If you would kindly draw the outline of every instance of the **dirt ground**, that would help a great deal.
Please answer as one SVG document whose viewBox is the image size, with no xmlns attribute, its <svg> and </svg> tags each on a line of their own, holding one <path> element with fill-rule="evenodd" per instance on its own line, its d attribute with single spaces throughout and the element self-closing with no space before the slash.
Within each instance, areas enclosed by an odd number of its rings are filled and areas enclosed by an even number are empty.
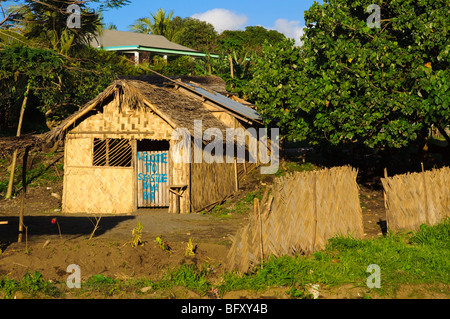
<svg viewBox="0 0 450 319">
<path fill-rule="evenodd" d="M 142 209 L 131 215 L 100 216 L 99 227 L 91 240 L 89 240 L 98 217 L 85 214 L 61 214 L 60 197 L 62 190 L 62 183 L 54 183 L 37 187 L 29 187 L 24 203 L 25 211 L 24 223 L 26 227 L 22 243 L 17 243 L 18 227 L 18 214 L 21 202 L 21 197 L 8 200 L 0 200 L 0 221 L 7 221 L 8 225 L 0 225 L 0 275 L 6 275 L 10 278 L 22 278 L 27 271 L 39 271 L 45 279 L 55 282 L 65 282 L 68 275 L 66 271 L 68 265 L 75 264 L 80 265 L 82 282 L 97 274 L 121 279 L 134 278 L 143 278 L 158 279 L 165 270 L 183 264 L 210 265 L 212 273 L 220 275 L 223 271 L 231 241 L 230 237 L 247 222 L 247 214 L 231 214 L 223 216 L 208 214 L 194 214 L 180 215 L 170 214 L 164 209 Z M 383 191 L 360 186 L 360 198 L 363 215 L 364 232 L 367 238 L 381 236 L 385 230 L 385 219 Z M 142 238 L 144 245 L 133 248 L 130 243 L 132 236 L 132 229 L 137 227 L 139 221 L 143 227 Z M 259 297 L 276 298 L 287 298 L 286 289 L 280 288 L 261 293 Z M 242 195 L 258 187 L 262 179 L 246 181 L 242 185 Z M 196 256 L 185 257 L 186 244 L 190 238 L 197 247 Z M 251 292 L 230 292 L 226 298 L 255 298 Z M 162 250 L 154 240 L 159 235 L 171 248 L 170 253 Z M 191 292 L 181 289 L 177 297 L 190 296 Z M 324 296 L 339 296 L 339 293 L 323 292 Z M 52 218 L 56 218 L 58 223 L 52 223 Z"/>
<path fill-rule="evenodd" d="M 2 251 L 0 258 L 0 275 L 8 274 L 9 278 L 21 278 L 27 269 L 40 271 L 46 279 L 60 281 L 67 277 L 66 269 L 69 264 L 78 264 L 83 269 L 82 281 L 96 274 L 123 279 L 134 277 L 145 277 L 157 279 L 163 269 L 183 264 L 195 264 L 200 266 L 207 262 L 218 267 L 226 262 L 226 255 L 231 242 L 229 237 L 245 222 L 245 216 L 233 216 L 222 218 L 199 214 L 181 215 L 168 214 L 166 210 L 143 210 L 131 215 L 102 216 L 92 239 L 88 240 L 94 229 L 96 218 L 87 215 L 39 214 L 26 215 L 23 223 L 27 226 L 26 239 L 24 234 L 22 243 L 13 242 L 17 240 L 18 218 L 2 215 L 0 219 L 9 222 L 8 225 L 2 225 L 1 233 Z M 143 245 L 133 248 L 131 244 L 133 228 L 137 227 L 139 221 L 143 225 L 142 237 Z M 186 245 L 190 238 L 197 247 L 196 255 L 192 257 L 185 257 Z M 155 241 L 156 237 L 160 237 L 170 246 L 170 253 L 162 250 Z M 51 224 L 51 219 L 56 217 L 58 224 Z M 59 236 L 58 223 L 61 232 Z"/>
</svg>

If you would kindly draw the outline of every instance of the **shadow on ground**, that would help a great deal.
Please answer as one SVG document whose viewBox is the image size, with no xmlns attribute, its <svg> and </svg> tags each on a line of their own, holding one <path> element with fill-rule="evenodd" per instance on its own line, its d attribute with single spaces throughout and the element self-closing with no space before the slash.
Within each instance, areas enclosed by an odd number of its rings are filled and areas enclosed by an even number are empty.
<svg viewBox="0 0 450 319">
<path fill-rule="evenodd" d="M 56 217 L 58 223 L 52 223 L 53 216 L 24 216 L 24 224 L 26 227 L 26 233 L 28 240 L 32 240 L 34 236 L 53 235 L 59 236 L 59 228 L 61 231 L 62 235 L 69 235 L 88 236 L 93 232 L 96 222 L 95 216 L 60 216 Z M 17 241 L 18 236 L 19 218 L 16 216 L 2 216 L 0 219 L 9 223 L 6 225 L 0 225 L 0 242 L 8 242 Z M 136 216 L 129 215 L 123 216 L 102 216 L 99 226 L 94 235 L 99 236 L 112 229 L 121 223 L 136 218 Z M 25 228 L 24 230 L 24 237 L 25 235 Z"/>
</svg>

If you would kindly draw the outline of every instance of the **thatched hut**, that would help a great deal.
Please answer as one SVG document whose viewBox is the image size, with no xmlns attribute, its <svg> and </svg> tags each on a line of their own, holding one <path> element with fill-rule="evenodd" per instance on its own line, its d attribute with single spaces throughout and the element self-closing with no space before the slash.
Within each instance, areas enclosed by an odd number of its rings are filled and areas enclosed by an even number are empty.
<svg viewBox="0 0 450 319">
<path fill-rule="evenodd" d="M 131 213 L 139 208 L 154 207 L 168 207 L 171 213 L 185 213 L 199 211 L 235 192 L 239 181 L 245 173 L 258 164 L 225 161 L 221 163 L 196 163 L 192 161 L 180 161 L 181 157 L 186 156 L 186 150 L 182 148 L 174 149 L 178 142 L 171 138 L 175 129 L 184 128 L 193 138 L 195 133 L 194 120 L 201 120 L 203 132 L 210 128 L 221 131 L 225 137 L 227 128 L 256 127 L 260 126 L 260 117 L 250 105 L 228 94 L 222 79 L 215 77 L 187 77 L 175 79 L 159 76 L 147 76 L 136 78 L 122 78 L 115 81 L 98 96 L 47 134 L 46 139 L 52 142 L 64 142 L 65 150 L 62 208 L 65 213 L 85 212 L 98 214 L 111 213 Z M 206 146 L 196 144 L 192 138 L 189 157 L 193 159 L 195 148 Z"/>
</svg>

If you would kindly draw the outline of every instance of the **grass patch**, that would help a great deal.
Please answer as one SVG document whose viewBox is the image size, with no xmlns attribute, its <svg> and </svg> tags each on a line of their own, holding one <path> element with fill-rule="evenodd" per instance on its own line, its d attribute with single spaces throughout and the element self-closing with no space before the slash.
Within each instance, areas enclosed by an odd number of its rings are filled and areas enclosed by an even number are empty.
<svg viewBox="0 0 450 319">
<path fill-rule="evenodd" d="M 178 268 L 174 270 L 169 271 L 159 282 L 155 282 L 153 286 L 154 289 L 167 288 L 171 288 L 175 286 L 181 286 L 194 291 L 201 295 L 205 295 L 212 285 L 208 278 L 209 272 L 209 268 L 207 264 L 202 267 L 198 268 L 192 265 L 183 265 Z"/>
<path fill-rule="evenodd" d="M 381 289 L 372 290 L 382 294 L 392 294 L 402 284 L 432 284 L 437 283 L 450 284 L 450 222 L 447 220 L 442 223 L 434 226 L 422 226 L 418 233 L 409 232 L 405 233 L 391 234 L 385 237 L 361 240 L 348 237 L 337 237 L 330 239 L 325 251 L 319 251 L 308 257 L 301 256 L 270 258 L 263 264 L 263 269 L 256 267 L 254 272 L 242 275 L 236 272 L 224 274 L 224 280 L 219 288 L 222 294 L 228 291 L 248 289 L 256 291 L 278 286 L 297 287 L 302 287 L 310 283 L 317 283 L 327 286 L 336 286 L 351 283 L 357 286 L 366 287 L 366 281 L 370 273 L 366 272 L 367 268 L 370 264 L 378 264 L 381 269 Z M 292 293 L 298 293 L 298 289 L 294 289 Z"/>
<path fill-rule="evenodd" d="M 164 292 L 168 292 L 167 295 L 170 296 L 170 292 L 176 287 L 183 287 L 195 292 L 203 297 L 212 286 L 209 276 L 209 265 L 207 264 L 200 268 L 192 265 L 183 265 L 176 268 L 170 269 L 162 276 L 160 280 L 143 279 L 141 278 L 122 280 L 106 277 L 102 274 L 95 275 L 89 278 L 86 282 L 81 284 L 81 289 L 75 291 L 78 296 L 88 296 L 94 293 L 101 294 L 105 297 L 109 297 L 120 294 L 124 292 L 129 292 L 142 295 L 141 289 L 145 287 L 151 288 L 147 291 L 151 293 L 157 291 L 164 296 Z"/>
<path fill-rule="evenodd" d="M 264 189 L 265 188 L 261 188 L 261 189 L 254 191 L 249 192 L 245 194 L 245 196 L 241 198 L 236 200 L 232 200 L 227 202 L 222 205 L 217 205 L 211 210 L 211 214 L 220 217 L 225 217 L 231 214 L 243 214 L 248 213 L 249 209 L 253 207 L 254 198 L 259 198 L 257 199 L 262 200 Z"/>
<path fill-rule="evenodd" d="M 36 271 L 32 275 L 28 271 L 21 280 L 10 279 L 5 275 L 0 281 L 0 290 L 4 295 L 4 299 L 12 299 L 17 292 L 21 292 L 25 296 L 31 298 L 37 298 L 43 296 L 51 297 L 53 298 L 61 296 L 61 293 L 54 284 L 44 280 L 41 273 Z"/>
<path fill-rule="evenodd" d="M 251 273 L 225 272 L 219 278 L 211 273 L 211 268 L 207 263 L 200 267 L 192 265 L 183 265 L 167 271 L 159 280 L 141 279 L 118 280 L 100 274 L 93 276 L 83 283 L 81 289 L 75 289 L 76 295 L 81 296 L 92 293 L 99 293 L 107 297 L 126 292 L 133 292 L 139 295 L 144 295 L 140 288 L 151 287 L 148 292 L 170 293 L 176 287 L 183 287 L 204 296 L 212 289 L 217 289 L 220 296 L 228 292 L 241 290 L 260 291 L 275 287 L 286 287 L 286 294 L 292 298 L 311 298 L 306 288 L 308 284 L 320 284 L 320 287 L 329 287 L 350 284 L 367 289 L 367 297 L 373 294 L 378 294 L 395 298 L 396 292 L 401 285 L 408 284 L 428 285 L 439 284 L 450 285 L 450 218 L 438 224 L 433 226 L 421 226 L 419 232 L 406 232 L 389 234 L 385 237 L 361 240 L 349 237 L 337 237 L 330 239 L 325 249 L 308 256 L 282 256 L 277 258 L 271 257 L 266 260 L 262 268 L 258 266 Z M 6 298 L 12 298 L 17 290 L 32 297 L 41 296 L 61 297 L 61 294 L 54 284 L 44 281 L 39 272 L 35 272 L 32 276 L 28 272 L 21 281 L 11 280 L 6 277 L 0 280 L 0 290 Z M 372 264 L 377 264 L 381 270 L 381 289 L 368 289 L 366 281 L 370 274 L 366 268 Z"/>
<path fill-rule="evenodd" d="M 280 166 L 278 170 L 275 174 L 276 177 L 280 177 L 284 176 L 289 173 L 298 172 L 307 172 L 319 169 L 319 167 L 309 162 L 302 163 L 294 161 L 283 161 Z"/>
<path fill-rule="evenodd" d="M 27 181 L 27 185 L 31 187 L 37 186 L 41 186 L 57 182 L 62 181 L 63 177 L 64 168 L 63 167 L 63 163 L 55 164 L 52 166 L 47 165 L 43 163 L 38 163 L 37 167 L 27 170 L 26 177 Z M 17 182 L 17 188 L 22 187 L 22 181 Z M 21 172 L 22 167 L 18 166 L 17 169 Z"/>
<path fill-rule="evenodd" d="M 32 187 L 43 186 L 63 181 L 64 165 L 62 162 L 49 162 L 55 160 L 55 157 L 59 155 L 55 153 L 50 153 L 48 154 L 44 154 L 45 161 L 35 164 L 32 168 L 27 170 L 26 175 L 27 186 Z M 14 196 L 22 187 L 22 166 L 16 164 L 14 176 L 15 181 L 14 184 Z M 4 194 L 6 193 L 9 181 L 9 172 L 4 175 L 0 181 L 0 194 Z M 6 167 L 6 160 L 4 163 L 0 163 L 0 166 Z"/>
</svg>

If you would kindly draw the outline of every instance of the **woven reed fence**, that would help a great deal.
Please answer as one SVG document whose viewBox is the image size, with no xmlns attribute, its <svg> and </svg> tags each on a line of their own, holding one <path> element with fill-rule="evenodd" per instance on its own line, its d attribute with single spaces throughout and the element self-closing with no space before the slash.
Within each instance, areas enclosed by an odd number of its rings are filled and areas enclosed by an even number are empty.
<svg viewBox="0 0 450 319">
<path fill-rule="evenodd" d="M 266 191 L 260 205 L 258 199 L 255 199 L 254 213 L 249 219 L 249 223 L 238 231 L 232 239 L 233 243 L 228 254 L 228 270 L 237 269 L 242 272 L 246 272 L 253 266 L 271 255 L 275 256 L 301 254 L 308 254 L 324 248 L 329 238 L 339 235 L 351 235 L 356 238 L 363 238 L 362 214 L 358 194 L 358 187 L 356 181 L 357 171 L 350 167 L 338 167 L 312 172 L 297 172 L 278 179 L 275 183 L 270 194 Z"/>
<path fill-rule="evenodd" d="M 192 187 L 191 192 L 191 199 L 192 211 L 198 211 L 202 209 L 207 205 L 215 202 L 235 192 L 236 183 L 235 178 L 235 171 L 233 163 L 212 163 L 191 163 L 191 183 Z"/>
<path fill-rule="evenodd" d="M 433 225 L 446 217 L 450 217 L 450 167 L 445 167 L 441 169 L 435 169 L 418 173 L 410 173 L 381 179 L 385 191 L 386 211 L 386 216 L 388 229 L 396 231 L 405 230 L 419 230 L 421 224 Z"/>
</svg>

